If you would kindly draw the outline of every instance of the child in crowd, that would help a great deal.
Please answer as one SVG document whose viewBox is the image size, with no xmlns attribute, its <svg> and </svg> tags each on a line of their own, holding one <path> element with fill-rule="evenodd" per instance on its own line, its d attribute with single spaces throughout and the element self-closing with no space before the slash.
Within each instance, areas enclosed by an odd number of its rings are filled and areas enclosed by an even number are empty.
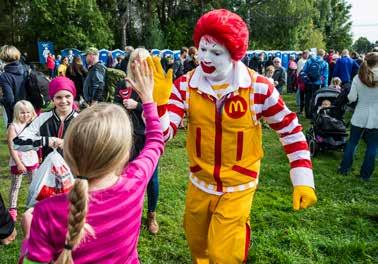
<svg viewBox="0 0 378 264">
<path fill-rule="evenodd" d="M 53 148 L 58 148 L 58 150 L 62 155 L 63 143 L 63 139 L 66 131 L 70 123 L 78 114 L 73 108 L 73 104 L 76 93 L 76 89 L 73 81 L 65 77 L 58 77 L 49 82 L 49 96 L 52 100 L 54 107 L 52 110 L 41 114 L 13 140 L 15 149 L 22 151 L 36 150 L 42 147 L 42 155 L 43 161 L 49 153 L 53 151 Z"/>
<path fill-rule="evenodd" d="M 143 118 L 143 112 L 142 103 L 137 93 L 133 92 L 131 88 L 127 85 L 125 81 L 120 81 L 117 85 L 114 102 L 124 106 L 128 111 L 133 126 L 134 146 L 130 159 L 131 161 L 138 156 L 144 145 L 146 140 L 145 133 L 145 124 Z M 148 207 L 147 214 L 147 225 L 148 229 L 151 234 L 157 234 L 159 230 L 159 226 L 156 217 L 156 213 L 159 191 L 158 168 L 156 168 L 151 179 L 148 184 L 147 189 L 147 203 Z M 143 48 L 136 48 L 130 55 L 127 71 L 127 77 L 134 81 L 135 77 L 131 68 L 132 63 L 137 59 L 145 59 L 150 56 L 149 52 Z"/>
<path fill-rule="evenodd" d="M 31 182 L 34 171 L 38 168 L 39 164 L 39 160 L 37 152 L 34 150 L 30 150 L 25 152 L 17 151 L 13 148 L 13 139 L 24 130 L 24 128 L 37 116 L 31 103 L 25 100 L 21 100 L 16 103 L 14 107 L 14 112 L 13 122 L 9 125 L 7 137 L 8 141 L 8 147 L 10 155 L 9 163 L 11 175 L 11 186 L 9 196 L 9 212 L 13 220 L 16 221 L 17 215 L 17 205 L 18 195 L 22 180 L 22 177 L 25 173 L 28 177 L 29 183 Z"/>
<path fill-rule="evenodd" d="M 332 104 L 330 100 L 326 99 L 322 101 L 321 105 L 321 109 L 326 108 L 328 108 L 332 106 Z"/>
<path fill-rule="evenodd" d="M 69 194 L 63 194 L 41 201 L 35 206 L 29 240 L 25 241 L 27 254 L 24 263 L 73 263 L 77 264 L 86 263 L 139 263 L 137 249 L 138 238 L 140 230 L 144 193 L 164 147 L 164 142 L 156 105 L 153 101 L 152 91 L 154 86 L 153 75 L 145 61 L 138 61 L 133 64 L 135 81 L 128 80 L 141 99 L 146 123 L 146 141 L 143 149 L 137 158 L 128 163 L 132 146 L 132 135 L 133 131 L 130 119 L 123 108 L 115 104 L 98 104 L 86 109 L 73 121 L 66 134 L 64 146 L 64 157 L 76 178 L 75 183 Z"/>
<path fill-rule="evenodd" d="M 320 110 L 325 108 L 329 108 L 332 107 L 332 104 L 330 100 L 326 99 L 324 99 L 321 104 L 318 108 L 317 110 L 317 114 L 319 114 Z M 329 112 L 328 110 L 325 111 Z"/>
<path fill-rule="evenodd" d="M 274 84 L 273 73 L 274 75 L 275 70 L 274 66 L 270 65 L 272 66 L 268 66 L 266 69 L 266 73 L 265 75 L 272 84 Z"/>
<path fill-rule="evenodd" d="M 341 92 L 342 88 L 341 87 L 342 82 L 340 78 L 338 77 L 333 77 L 331 83 L 330 88 L 332 88 L 340 92 Z"/>
<path fill-rule="evenodd" d="M 61 62 L 59 66 L 58 65 L 57 74 L 59 76 L 66 76 L 66 72 L 69 65 L 69 62 L 68 57 L 63 57 L 61 60 Z"/>
</svg>

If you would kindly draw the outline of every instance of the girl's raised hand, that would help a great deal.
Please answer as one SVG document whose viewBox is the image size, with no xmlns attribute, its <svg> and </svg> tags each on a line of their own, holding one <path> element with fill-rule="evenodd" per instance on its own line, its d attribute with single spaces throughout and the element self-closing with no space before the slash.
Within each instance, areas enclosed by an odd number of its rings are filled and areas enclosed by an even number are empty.
<svg viewBox="0 0 378 264">
<path fill-rule="evenodd" d="M 125 79 L 138 94 L 141 99 L 143 103 L 152 102 L 153 102 L 153 93 L 154 83 L 153 74 L 148 65 L 146 61 L 147 60 L 141 60 L 138 58 L 131 64 L 131 68 L 134 76 L 134 81 L 129 78 Z"/>
</svg>

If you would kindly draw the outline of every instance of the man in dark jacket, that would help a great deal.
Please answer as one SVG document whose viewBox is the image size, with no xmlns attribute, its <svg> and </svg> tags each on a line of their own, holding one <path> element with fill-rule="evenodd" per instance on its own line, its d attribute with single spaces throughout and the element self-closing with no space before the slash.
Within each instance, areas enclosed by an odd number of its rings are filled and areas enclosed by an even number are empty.
<svg viewBox="0 0 378 264">
<path fill-rule="evenodd" d="M 184 74 L 184 63 L 186 59 L 188 52 L 188 48 L 184 47 L 182 47 L 180 51 L 180 55 L 178 59 L 175 62 L 174 60 L 173 69 L 174 75 L 174 79 L 176 79 L 182 75 Z"/>
<path fill-rule="evenodd" d="M 186 60 L 184 62 L 184 74 L 194 69 L 199 65 L 198 56 L 198 51 L 196 47 L 193 46 L 189 48 L 188 55 L 186 58 Z"/>
<path fill-rule="evenodd" d="M 21 55 L 19 51 L 15 46 L 6 45 L 1 47 L 0 54 L 0 58 L 5 64 L 4 68 L 4 72 L 0 76 L 0 85 L 2 96 L 0 99 L 0 102 L 4 107 L 7 115 L 8 123 L 9 125 L 13 119 L 13 109 L 16 102 L 20 100 L 26 99 L 26 94 L 25 85 L 26 79 L 28 74 L 24 65 L 20 63 L 20 57 Z"/>
<path fill-rule="evenodd" d="M 278 57 L 277 57 L 273 59 L 273 61 L 275 70 L 273 75 L 274 85 L 275 87 L 279 92 L 281 95 L 283 92 L 284 86 L 286 85 L 287 81 L 287 74 L 285 69 L 281 64 L 281 59 Z"/>
<path fill-rule="evenodd" d="M 83 91 L 84 98 L 86 102 L 90 105 L 98 102 L 102 102 L 106 99 L 104 97 L 105 93 L 104 88 L 105 90 L 105 82 L 106 68 L 99 59 L 99 53 L 97 49 L 92 47 L 87 50 L 86 59 L 89 71 L 87 76 L 84 82 Z"/>
</svg>

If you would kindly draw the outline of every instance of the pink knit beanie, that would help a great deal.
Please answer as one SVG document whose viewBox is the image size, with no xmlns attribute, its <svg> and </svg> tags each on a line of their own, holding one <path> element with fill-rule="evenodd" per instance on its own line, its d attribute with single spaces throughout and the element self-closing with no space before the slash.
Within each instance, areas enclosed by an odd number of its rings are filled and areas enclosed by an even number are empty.
<svg viewBox="0 0 378 264">
<path fill-rule="evenodd" d="M 76 90 L 74 82 L 68 78 L 64 77 L 55 77 L 49 84 L 49 90 L 48 92 L 51 99 L 55 96 L 55 94 L 62 90 L 70 91 L 75 99 L 76 95 Z"/>
</svg>

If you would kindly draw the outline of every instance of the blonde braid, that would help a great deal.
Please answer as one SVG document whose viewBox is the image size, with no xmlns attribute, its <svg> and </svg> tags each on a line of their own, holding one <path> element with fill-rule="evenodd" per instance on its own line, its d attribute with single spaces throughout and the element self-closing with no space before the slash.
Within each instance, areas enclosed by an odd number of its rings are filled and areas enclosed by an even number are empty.
<svg viewBox="0 0 378 264">
<path fill-rule="evenodd" d="M 72 254 L 72 250 L 79 245 L 85 234 L 86 217 L 88 210 L 88 202 L 89 198 L 88 191 L 88 180 L 80 179 L 76 179 L 73 187 L 69 194 L 69 199 L 70 205 L 68 219 L 68 228 L 66 237 L 65 248 L 61 254 L 56 262 L 58 264 L 73 264 Z"/>
</svg>

